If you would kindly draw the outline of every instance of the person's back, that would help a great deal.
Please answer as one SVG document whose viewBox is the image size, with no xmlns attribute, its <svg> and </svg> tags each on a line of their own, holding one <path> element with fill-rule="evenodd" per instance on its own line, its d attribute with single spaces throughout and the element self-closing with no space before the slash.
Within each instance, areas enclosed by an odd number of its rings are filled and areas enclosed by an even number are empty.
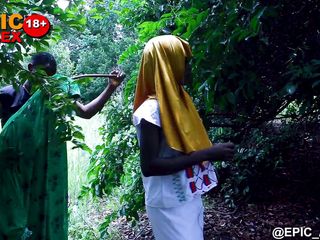
<svg viewBox="0 0 320 240">
<path fill-rule="evenodd" d="M 39 89 L 7 122 L 0 134 L 0 166 L 2 170 L 0 178 L 1 185 L 0 194 L 0 235 L 1 239 L 30 239 L 46 239 L 50 240 L 61 239 L 67 239 L 67 213 L 66 209 L 67 203 L 67 171 L 66 148 L 64 141 L 61 138 L 61 133 L 55 129 L 55 114 L 44 103 L 48 97 L 43 93 Z"/>
<path fill-rule="evenodd" d="M 0 134 L 0 165 L 2 172 L 0 179 L 1 184 L 0 197 L 0 239 L 9 239 L 33 239 L 67 239 L 67 213 L 66 209 L 67 203 L 66 197 L 67 193 L 67 174 L 66 147 L 55 127 L 55 114 L 44 103 L 49 96 L 39 89 L 31 96 L 31 83 L 27 81 L 16 88 L 11 85 L 0 88 L 0 116 L 3 128 Z M 33 55 L 28 66 L 29 71 L 33 73 L 41 69 L 48 76 L 53 76 L 56 72 L 56 61 L 51 54 L 43 52 Z"/>
</svg>

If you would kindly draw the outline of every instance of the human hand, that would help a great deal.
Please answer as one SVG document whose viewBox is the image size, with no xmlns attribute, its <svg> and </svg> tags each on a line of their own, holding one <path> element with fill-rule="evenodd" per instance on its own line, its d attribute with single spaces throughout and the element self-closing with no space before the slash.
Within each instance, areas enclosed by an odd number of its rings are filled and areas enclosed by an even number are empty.
<svg viewBox="0 0 320 240">
<path fill-rule="evenodd" d="M 220 161 L 218 160 L 225 161 L 231 161 L 233 158 L 235 151 L 235 146 L 233 143 L 229 142 L 227 143 L 221 143 L 215 144 L 211 147 L 209 148 L 207 153 L 209 158 L 209 159 L 213 159 L 215 161 Z"/>
<path fill-rule="evenodd" d="M 119 86 L 126 76 L 124 72 L 120 70 L 113 70 L 110 74 L 115 76 L 113 77 L 109 77 L 109 85 L 115 88 L 117 88 Z"/>
</svg>

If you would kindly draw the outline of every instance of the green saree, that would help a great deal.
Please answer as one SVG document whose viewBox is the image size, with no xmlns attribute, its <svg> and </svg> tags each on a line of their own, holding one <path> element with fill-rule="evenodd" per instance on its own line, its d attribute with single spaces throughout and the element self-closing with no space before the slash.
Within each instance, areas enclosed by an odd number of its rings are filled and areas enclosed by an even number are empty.
<svg viewBox="0 0 320 240">
<path fill-rule="evenodd" d="M 47 108 L 45 102 L 45 96 L 39 89 L 25 104 L 18 112 L 9 119 L 0 134 L 0 238 L 2 240 L 8 239 L 13 240 L 19 239 L 63 240 L 67 240 L 67 205 L 68 201 L 67 196 L 67 159 L 66 144 L 59 138 L 59 133 L 55 128 L 55 114 Z"/>
</svg>

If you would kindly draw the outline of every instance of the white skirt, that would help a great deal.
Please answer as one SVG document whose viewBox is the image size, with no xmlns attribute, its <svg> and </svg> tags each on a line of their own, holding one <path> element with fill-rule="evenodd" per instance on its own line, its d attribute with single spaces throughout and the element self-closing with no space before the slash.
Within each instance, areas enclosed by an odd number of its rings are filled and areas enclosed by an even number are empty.
<svg viewBox="0 0 320 240">
<path fill-rule="evenodd" d="M 185 204 L 181 206 L 170 208 L 158 208 L 146 206 L 148 217 L 151 223 L 153 232 L 156 240 L 203 240 L 203 206 L 201 197 L 196 197 L 194 200 L 190 201 Z"/>
</svg>

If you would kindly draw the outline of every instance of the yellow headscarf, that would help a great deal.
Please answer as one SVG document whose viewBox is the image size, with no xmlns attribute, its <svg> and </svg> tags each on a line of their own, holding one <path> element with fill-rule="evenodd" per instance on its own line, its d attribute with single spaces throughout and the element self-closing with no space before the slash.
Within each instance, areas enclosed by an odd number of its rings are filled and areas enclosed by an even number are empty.
<svg viewBox="0 0 320 240">
<path fill-rule="evenodd" d="M 134 104 L 134 112 L 147 98 L 156 98 L 159 102 L 161 122 L 164 133 L 169 146 L 174 149 L 186 153 L 190 153 L 197 150 L 208 148 L 212 145 L 209 139 L 206 131 L 191 98 L 180 83 L 184 79 L 185 65 L 185 59 L 192 56 L 191 49 L 188 43 L 178 37 L 171 35 L 165 35 L 153 38 L 146 44 L 142 57 L 136 90 Z"/>
</svg>

